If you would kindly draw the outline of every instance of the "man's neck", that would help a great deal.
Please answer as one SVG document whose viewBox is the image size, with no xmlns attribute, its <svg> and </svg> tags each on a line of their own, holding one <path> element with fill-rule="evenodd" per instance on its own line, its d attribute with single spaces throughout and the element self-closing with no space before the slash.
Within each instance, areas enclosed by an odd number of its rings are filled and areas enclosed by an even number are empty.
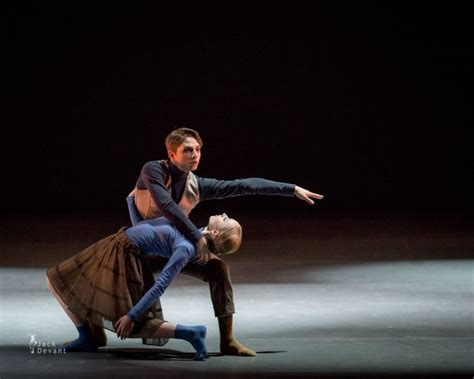
<svg viewBox="0 0 474 379">
<path fill-rule="evenodd" d="M 175 175 L 181 176 L 182 175 L 188 174 L 188 172 L 182 170 L 174 163 L 170 160 L 169 163 L 170 171 Z"/>
</svg>

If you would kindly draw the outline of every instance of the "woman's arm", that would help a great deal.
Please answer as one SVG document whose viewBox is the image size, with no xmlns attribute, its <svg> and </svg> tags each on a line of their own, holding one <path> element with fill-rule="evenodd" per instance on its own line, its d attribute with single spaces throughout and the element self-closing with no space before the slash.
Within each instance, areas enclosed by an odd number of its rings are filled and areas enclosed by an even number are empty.
<svg viewBox="0 0 474 379">
<path fill-rule="evenodd" d="M 144 220 L 143 219 L 139 213 L 137 208 L 135 204 L 135 197 L 132 195 L 128 195 L 126 199 L 129 212 L 129 214 L 132 225 L 135 225 L 140 222 Z"/>
<path fill-rule="evenodd" d="M 154 284 L 128 313 L 128 314 L 121 317 L 114 325 L 117 333 L 117 336 L 123 339 L 127 338 L 133 330 L 134 323 L 138 321 L 143 314 L 147 310 L 156 302 L 169 286 L 178 274 L 188 262 L 193 255 L 193 250 L 188 246 L 183 246 L 181 245 L 176 248 L 171 257 Z"/>
<path fill-rule="evenodd" d="M 161 296 L 190 259 L 193 253 L 189 247 L 185 246 L 178 246 L 171 257 L 154 284 L 133 308 L 128 313 L 129 318 L 133 321 L 135 321 Z"/>
</svg>

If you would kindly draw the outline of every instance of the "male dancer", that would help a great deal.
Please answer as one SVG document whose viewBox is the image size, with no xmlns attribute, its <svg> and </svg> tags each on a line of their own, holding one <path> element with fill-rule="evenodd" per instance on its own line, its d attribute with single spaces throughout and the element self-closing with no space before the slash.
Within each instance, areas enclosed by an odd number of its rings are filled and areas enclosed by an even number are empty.
<svg viewBox="0 0 474 379">
<path fill-rule="evenodd" d="M 203 143 L 199 133 L 189 128 L 182 128 L 172 131 L 165 140 L 169 160 L 149 161 L 143 166 L 135 188 L 127 198 L 131 220 L 133 225 L 142 220 L 163 216 L 169 219 L 188 239 L 197 244 L 200 260 L 189 263 L 181 272 L 209 282 L 210 289 L 215 315 L 218 319 L 220 334 L 220 350 L 224 355 L 256 356 L 255 352 L 242 344 L 233 336 L 232 327 L 234 308 L 232 288 L 228 266 L 219 258 L 206 249 L 207 241 L 199 230 L 187 217 L 199 201 L 246 195 L 270 195 L 295 196 L 313 205 L 313 199 L 321 200 L 323 196 L 294 185 L 257 178 L 230 180 L 219 180 L 199 177 L 193 174 L 199 165 Z M 164 262 L 159 265 L 154 262 L 153 271 L 160 269 Z"/>
</svg>

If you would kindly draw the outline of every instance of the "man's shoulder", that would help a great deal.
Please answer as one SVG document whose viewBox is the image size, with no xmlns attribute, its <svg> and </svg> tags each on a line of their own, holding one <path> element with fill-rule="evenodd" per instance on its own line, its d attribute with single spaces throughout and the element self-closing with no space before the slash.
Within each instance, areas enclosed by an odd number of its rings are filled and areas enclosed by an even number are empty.
<svg viewBox="0 0 474 379">
<path fill-rule="evenodd" d="M 143 167 L 160 167 L 167 166 L 168 164 L 168 160 L 166 159 L 160 159 L 156 160 L 152 160 L 148 161 L 143 164 Z"/>
<path fill-rule="evenodd" d="M 166 160 L 153 160 L 146 162 L 142 167 L 142 174 L 163 173 L 167 171 L 168 165 L 168 161 Z"/>
<path fill-rule="evenodd" d="M 214 184 L 215 182 L 219 182 L 220 180 L 216 178 L 209 177 L 205 177 L 198 175 L 195 173 L 191 172 L 190 174 L 193 174 L 196 179 L 198 182 L 202 182 L 208 184 L 206 183 L 211 182 Z"/>
</svg>

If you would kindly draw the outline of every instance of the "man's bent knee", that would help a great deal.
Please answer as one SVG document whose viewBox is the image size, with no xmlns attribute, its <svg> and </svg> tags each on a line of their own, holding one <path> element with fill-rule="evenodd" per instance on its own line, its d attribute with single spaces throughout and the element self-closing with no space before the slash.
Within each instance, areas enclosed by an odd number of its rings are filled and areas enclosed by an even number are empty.
<svg viewBox="0 0 474 379">
<path fill-rule="evenodd" d="M 224 261 L 215 259 L 217 260 L 212 260 L 208 262 L 206 269 L 206 279 L 209 281 L 224 280 L 230 277 L 230 269 L 229 267 Z"/>
</svg>

